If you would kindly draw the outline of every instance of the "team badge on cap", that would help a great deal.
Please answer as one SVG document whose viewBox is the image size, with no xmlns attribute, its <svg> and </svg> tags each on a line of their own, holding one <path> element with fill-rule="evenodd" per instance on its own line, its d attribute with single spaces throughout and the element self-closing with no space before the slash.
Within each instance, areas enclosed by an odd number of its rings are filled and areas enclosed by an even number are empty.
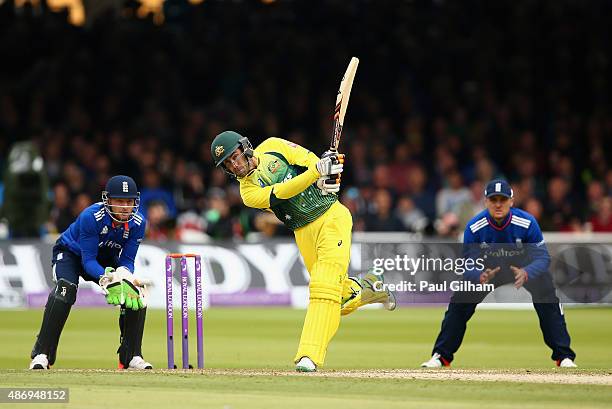
<svg viewBox="0 0 612 409">
<path fill-rule="evenodd" d="M 219 157 L 224 153 L 224 147 L 221 145 L 220 145 L 215 148 L 215 154 L 218 158 Z"/>
<path fill-rule="evenodd" d="M 510 185 L 506 180 L 500 179 L 496 179 L 489 182 L 486 187 L 484 193 L 487 198 L 497 195 L 504 196 L 509 198 L 513 198 L 513 191 Z"/>
</svg>

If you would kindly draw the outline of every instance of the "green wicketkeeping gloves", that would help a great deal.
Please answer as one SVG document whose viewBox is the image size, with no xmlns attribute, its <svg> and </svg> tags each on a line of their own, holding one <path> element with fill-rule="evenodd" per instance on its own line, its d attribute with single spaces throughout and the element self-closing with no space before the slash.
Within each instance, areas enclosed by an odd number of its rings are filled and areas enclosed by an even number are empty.
<svg viewBox="0 0 612 409">
<path fill-rule="evenodd" d="M 123 304 L 124 300 L 122 290 L 122 284 L 121 280 L 118 280 L 113 274 L 115 270 L 113 267 L 105 267 L 104 275 L 100 277 L 99 283 L 104 292 L 106 296 L 106 300 L 108 304 L 117 305 Z"/>
<path fill-rule="evenodd" d="M 121 283 L 123 296 L 124 296 L 125 304 L 126 308 L 130 308 L 135 311 L 141 309 L 145 307 L 141 293 L 138 287 L 137 287 L 131 282 L 125 279 L 123 279 Z"/>
<path fill-rule="evenodd" d="M 99 283 L 105 294 L 107 303 L 114 305 L 125 305 L 125 307 L 134 310 L 144 309 L 145 305 L 140 289 L 131 282 L 130 278 L 116 272 L 114 268 L 110 267 L 107 267 L 103 276 L 100 277 Z"/>
</svg>

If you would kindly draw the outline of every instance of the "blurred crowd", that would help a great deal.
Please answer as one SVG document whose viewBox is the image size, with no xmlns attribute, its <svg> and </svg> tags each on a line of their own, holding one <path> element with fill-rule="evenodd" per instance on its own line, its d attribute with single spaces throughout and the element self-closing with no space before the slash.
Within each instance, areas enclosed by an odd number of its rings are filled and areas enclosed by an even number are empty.
<svg viewBox="0 0 612 409">
<path fill-rule="evenodd" d="M 322 154 L 331 137 L 333 103 L 340 78 L 352 54 L 361 58 L 347 116 L 341 148 L 347 155 L 340 200 L 352 211 L 355 231 L 405 231 L 452 237 L 461 233 L 467 221 L 483 207 L 483 184 L 495 177 L 505 177 L 513 184 L 516 205 L 535 215 L 544 231 L 612 231 L 612 169 L 611 64 L 609 19 L 612 2 L 560 0 L 552 2 L 514 1 L 366 1 L 276 2 L 206 1 L 195 6 L 181 1 L 167 1 L 165 24 L 155 24 L 153 17 L 136 18 L 136 1 L 129 1 L 119 10 L 108 10 L 82 28 L 68 24 L 65 13 L 27 5 L 16 10 L 11 0 L 0 3 L 0 165 L 4 168 L 10 147 L 17 141 L 32 140 L 41 152 L 49 185 L 50 209 L 44 231 L 60 234 L 88 204 L 98 200 L 106 180 L 115 173 L 134 176 L 142 193 L 141 207 L 148 220 L 148 239 L 157 240 L 239 239 L 290 234 L 272 215 L 242 207 L 236 183 L 212 164 L 210 153 L 211 138 L 225 129 L 236 129 L 256 144 L 270 136 L 283 137 Z"/>
</svg>

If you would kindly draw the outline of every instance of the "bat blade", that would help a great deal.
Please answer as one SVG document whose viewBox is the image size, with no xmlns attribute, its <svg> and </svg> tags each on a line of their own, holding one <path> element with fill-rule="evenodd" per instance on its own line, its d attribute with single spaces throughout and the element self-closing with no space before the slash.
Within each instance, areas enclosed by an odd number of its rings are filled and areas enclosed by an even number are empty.
<svg viewBox="0 0 612 409">
<path fill-rule="evenodd" d="M 356 71 L 359 63 L 359 59 L 353 56 L 341 81 L 336 100 L 336 104 L 334 114 L 334 121 L 333 134 L 330 146 L 330 151 L 337 151 L 340 141 L 346 112 Z"/>
</svg>

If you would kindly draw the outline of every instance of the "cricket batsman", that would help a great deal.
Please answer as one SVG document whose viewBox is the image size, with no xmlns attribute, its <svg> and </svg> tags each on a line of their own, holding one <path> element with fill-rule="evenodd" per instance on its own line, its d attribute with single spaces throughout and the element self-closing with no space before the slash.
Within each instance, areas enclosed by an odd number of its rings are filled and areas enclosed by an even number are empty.
<svg viewBox="0 0 612 409">
<path fill-rule="evenodd" d="M 138 212 L 140 194 L 132 177 L 118 175 L 109 179 L 102 194 L 102 201 L 87 207 L 58 239 L 53 248 L 52 265 L 53 279 L 56 284 L 48 297 L 43 316 L 42 324 L 32 351 L 30 369 L 48 369 L 54 364 L 60 336 L 71 309 L 76 300 L 79 278 L 97 282 L 104 291 L 108 303 L 120 306 L 119 325 L 120 329 L 119 368 L 151 369 L 152 365 L 143 359 L 141 349 L 146 313 L 146 303 L 142 289 L 136 285 L 132 275 L 136 254 L 144 236 L 146 222 L 142 214 Z"/>
<path fill-rule="evenodd" d="M 211 152 L 215 165 L 236 177 L 240 185 L 241 198 L 246 206 L 271 211 L 294 233 L 296 242 L 310 276 L 310 298 L 298 350 L 294 359 L 297 371 L 313 372 L 324 363 L 328 345 L 338 329 L 341 315 L 346 315 L 363 305 L 371 303 L 383 303 L 388 310 L 395 309 L 395 299 L 391 293 L 373 291 L 373 282 L 380 281 L 379 277 L 369 274 L 362 280 L 348 277 L 351 241 L 352 218 L 348 209 L 339 202 L 336 194 L 340 188 L 340 176 L 343 170 L 344 155 L 327 151 L 321 159 L 306 149 L 291 142 L 278 138 L 268 138 L 254 150 L 248 139 L 233 131 L 225 131 L 215 137 L 211 146 Z"/>
<path fill-rule="evenodd" d="M 549 269 L 550 257 L 541 230 L 535 218 L 527 212 L 513 207 L 513 192 L 508 182 L 501 179 L 489 181 L 484 192 L 486 209 L 481 212 L 469 221 L 464 233 L 464 258 L 475 260 L 479 257 L 483 261 L 484 270 L 470 269 L 465 272 L 464 279 L 480 284 L 491 283 L 496 287 L 513 282 L 516 289 L 523 287 L 530 292 L 546 345 L 552 350 L 552 358 L 559 367 L 576 367 L 574 351 L 570 347 L 570 337 L 567 330 L 562 306 L 559 302 Z M 431 359 L 425 362 L 420 366 L 431 368 L 449 366 L 462 342 L 468 321 L 474 313 L 477 305 L 484 299 L 489 291 L 457 291 L 453 295 L 443 320 L 440 332 L 434 346 Z"/>
</svg>

